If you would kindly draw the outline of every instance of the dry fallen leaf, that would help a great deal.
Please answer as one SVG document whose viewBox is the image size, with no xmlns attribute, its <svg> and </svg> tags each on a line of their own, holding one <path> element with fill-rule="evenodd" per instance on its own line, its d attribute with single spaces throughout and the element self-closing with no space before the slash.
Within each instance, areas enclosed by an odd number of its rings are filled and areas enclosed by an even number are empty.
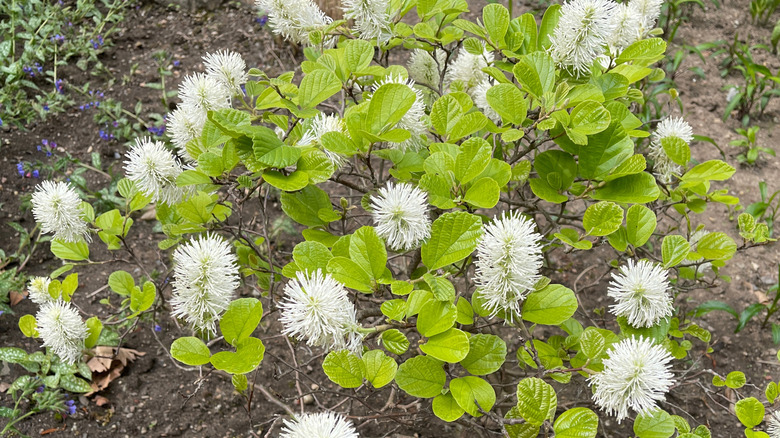
<svg viewBox="0 0 780 438">
<path fill-rule="evenodd" d="M 91 385 L 92 391 L 84 395 L 89 396 L 104 389 L 114 380 L 119 377 L 128 363 L 134 361 L 137 357 L 146 355 L 146 353 L 131 349 L 125 348 L 119 348 L 117 351 L 114 347 L 104 346 L 97 346 L 92 351 L 93 357 L 86 363 L 93 373 Z M 107 398 L 104 404 L 108 402 Z"/>
<path fill-rule="evenodd" d="M 17 305 L 20 301 L 21 301 L 28 295 L 26 292 L 10 291 L 10 305 L 13 306 Z"/>
<path fill-rule="evenodd" d="M 109 399 L 108 399 L 105 397 L 98 395 L 96 395 L 94 399 L 95 402 L 97 406 L 101 407 L 110 403 Z"/>
<path fill-rule="evenodd" d="M 4 393 L 9 389 L 11 385 L 9 383 L 3 382 L 1 383 L 0 384 L 0 393 Z"/>
</svg>

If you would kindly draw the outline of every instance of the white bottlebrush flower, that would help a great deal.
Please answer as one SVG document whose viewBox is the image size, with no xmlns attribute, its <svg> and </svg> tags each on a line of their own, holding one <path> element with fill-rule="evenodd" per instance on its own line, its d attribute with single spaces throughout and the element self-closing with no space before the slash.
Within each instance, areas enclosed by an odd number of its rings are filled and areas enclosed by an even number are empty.
<svg viewBox="0 0 780 438">
<path fill-rule="evenodd" d="M 492 318 L 500 311 L 504 311 L 506 320 L 511 322 L 515 316 L 520 314 L 521 302 L 533 288 L 540 278 L 539 271 L 542 265 L 542 254 L 540 242 L 542 236 L 534 231 L 534 222 L 514 211 L 499 218 L 497 216 L 492 223 L 484 226 L 482 235 L 477 246 L 477 260 L 475 264 L 476 270 L 474 279 L 481 297 L 485 300 L 485 308 L 490 310 Z"/>
<path fill-rule="evenodd" d="M 641 415 L 647 414 L 657 409 L 657 402 L 665 399 L 665 395 L 674 383 L 669 363 L 673 358 L 662 345 L 657 344 L 651 339 L 642 337 L 636 338 L 632 337 L 613 344 L 607 353 L 609 358 L 603 360 L 604 370 L 589 378 L 589 384 L 597 386 L 592 398 L 596 404 L 610 415 L 614 415 L 619 423 L 629 415 L 629 409 Z"/>
<path fill-rule="evenodd" d="M 359 436 L 352 424 L 341 415 L 330 412 L 322 412 L 324 413 L 307 414 L 303 414 L 293 420 L 284 420 L 280 438 L 358 438 Z"/>
<path fill-rule="evenodd" d="M 328 132 L 335 132 L 346 133 L 346 127 L 343 120 L 337 115 L 328 115 L 321 113 L 311 120 L 310 126 L 304 133 L 298 144 L 300 146 L 309 146 L 313 147 L 319 143 L 323 135 Z M 346 163 L 346 157 L 323 147 L 321 149 L 336 169 L 338 169 Z"/>
<path fill-rule="evenodd" d="M 28 284 L 28 291 L 30 300 L 39 305 L 42 305 L 48 302 L 54 301 L 48 291 L 51 280 L 49 277 L 33 277 Z"/>
<path fill-rule="evenodd" d="M 186 148 L 187 144 L 194 139 L 200 138 L 207 118 L 206 111 L 198 107 L 190 105 L 179 105 L 176 110 L 169 114 L 166 126 L 167 132 L 170 134 L 172 142 L 182 156 L 191 162 L 195 161 Z"/>
<path fill-rule="evenodd" d="M 772 411 L 769 415 L 767 422 L 767 434 L 772 438 L 780 438 L 780 411 Z"/>
<path fill-rule="evenodd" d="M 280 320 L 283 326 L 282 333 L 306 341 L 308 345 L 328 348 L 332 350 L 347 349 L 357 354 L 361 354 L 362 338 L 358 331 L 359 327 L 356 317 L 356 311 L 343 285 L 319 269 L 312 273 L 298 272 L 297 278 L 289 280 L 284 289 L 284 299 L 279 305 L 281 312 Z"/>
<path fill-rule="evenodd" d="M 209 54 L 203 57 L 207 75 L 215 79 L 229 89 L 232 94 L 241 94 L 241 85 L 246 83 L 248 79 L 245 62 L 241 55 L 235 52 L 225 50 Z"/>
<path fill-rule="evenodd" d="M 445 76 L 445 82 L 449 87 L 454 81 L 459 81 L 463 84 L 465 91 L 469 91 L 480 83 L 488 78 L 488 75 L 481 70 L 494 61 L 494 54 L 486 50 L 480 55 L 474 55 L 468 52 L 465 48 L 461 48 L 455 61 L 451 63 Z"/>
<path fill-rule="evenodd" d="M 489 105 L 487 98 L 487 91 L 495 85 L 492 80 L 486 79 L 481 82 L 472 90 L 471 95 L 475 104 L 483 113 L 486 116 L 495 123 L 499 123 L 501 120 L 501 116 Z"/>
<path fill-rule="evenodd" d="M 70 303 L 60 300 L 44 303 L 36 315 L 37 329 L 44 342 L 44 346 L 49 348 L 65 362 L 72 364 L 76 362 L 81 358 L 85 340 L 88 336 L 88 328 L 79 315 L 76 309 L 72 307 Z"/>
<path fill-rule="evenodd" d="M 273 32 L 282 36 L 286 39 L 299 44 L 309 44 L 309 33 L 326 27 L 333 21 L 311 0 L 257 0 L 256 5 L 267 13 Z"/>
<path fill-rule="evenodd" d="M 47 180 L 38 185 L 31 199 L 33 216 L 40 225 L 42 233 L 52 233 L 56 239 L 68 242 L 77 242 L 90 239 L 86 221 L 82 218 L 81 199 L 74 189 L 68 184 L 61 182 L 55 182 Z"/>
<path fill-rule="evenodd" d="M 673 301 L 669 291 L 671 286 L 668 280 L 666 270 L 645 260 L 641 260 L 637 263 L 629 259 L 628 265 L 620 268 L 620 272 L 612 275 L 613 279 L 608 289 L 608 295 L 617 301 L 616 305 L 611 306 L 611 312 L 617 316 L 624 316 L 631 326 L 639 328 L 651 327 L 655 325 L 663 318 L 671 315 L 673 311 Z"/>
<path fill-rule="evenodd" d="M 230 107 L 230 90 L 216 79 L 204 73 L 195 73 L 186 77 L 179 87 L 179 97 L 182 101 L 183 105 L 196 107 L 206 111 L 217 110 Z"/>
<path fill-rule="evenodd" d="M 445 66 L 447 55 L 445 51 L 441 49 L 436 49 L 433 54 L 423 49 L 414 49 L 411 54 L 407 65 L 410 78 L 419 83 L 438 89 L 441 79 L 441 75 Z"/>
<path fill-rule="evenodd" d="M 641 17 L 641 21 L 638 30 L 641 39 L 648 36 L 649 32 L 655 28 L 656 21 L 660 15 L 664 0 L 631 0 L 629 3 L 630 6 L 636 9 L 638 13 Z"/>
<path fill-rule="evenodd" d="M 171 302 L 174 316 L 184 319 L 194 328 L 200 331 L 215 333 L 215 325 L 222 312 L 226 310 L 232 298 L 234 290 L 239 286 L 238 268 L 236 264 L 236 258 L 227 242 L 216 235 L 199 236 L 200 237 L 180 246 L 174 253 L 174 279 L 172 284 L 174 292 Z"/>
<path fill-rule="evenodd" d="M 374 85 L 373 90 L 375 92 L 383 85 L 391 83 L 404 85 L 409 87 L 415 93 L 415 100 L 411 107 L 403 116 L 396 126 L 396 128 L 404 129 L 410 132 L 411 137 L 401 143 L 397 143 L 397 147 L 402 151 L 409 150 L 415 151 L 419 150 L 425 146 L 425 142 L 423 138 L 427 132 L 428 125 L 427 123 L 428 119 L 425 113 L 425 105 L 422 92 L 414 86 L 414 81 L 410 79 L 405 79 L 400 75 L 391 75 L 386 76 L 381 82 Z"/>
<path fill-rule="evenodd" d="M 415 248 L 424 240 L 430 237 L 431 227 L 431 221 L 427 214 L 428 206 L 426 193 L 418 188 L 406 183 L 394 185 L 389 181 L 387 186 L 379 189 L 377 196 L 371 196 L 372 213 L 377 234 L 385 240 L 390 248 L 397 251 L 405 251 Z"/>
<path fill-rule="evenodd" d="M 698 252 L 698 244 L 701 240 L 703 238 L 711 233 L 702 228 L 691 233 L 689 240 L 690 246 L 692 252 Z M 706 262 L 702 263 L 698 262 L 684 262 L 683 265 L 691 266 L 692 269 L 696 267 L 694 265 L 698 263 L 697 273 L 700 275 L 712 270 L 712 262 Z"/>
<path fill-rule="evenodd" d="M 613 19 L 614 10 L 617 4 L 611 0 L 571 0 L 562 6 L 559 22 L 554 30 L 551 41 L 551 54 L 556 63 L 564 67 L 572 69 L 574 74 L 587 74 L 594 62 L 604 54 L 607 44 L 615 29 L 616 24 Z"/>
<path fill-rule="evenodd" d="M 668 156 L 664 150 L 662 143 L 663 139 L 671 137 L 677 137 L 688 143 L 693 140 L 693 131 L 690 125 L 681 117 L 675 118 L 670 116 L 659 123 L 653 134 L 648 155 L 655 161 L 654 172 L 663 183 L 670 184 L 673 180 L 673 176 L 681 173 L 682 167 L 673 161 Z"/>
<path fill-rule="evenodd" d="M 392 34 L 390 26 L 392 18 L 388 12 L 389 0 L 343 0 L 342 5 L 345 19 L 349 19 L 354 20 L 354 27 L 362 39 L 369 40 L 376 38 L 380 42 L 389 40 Z"/>
<path fill-rule="evenodd" d="M 151 197 L 153 202 L 162 202 L 169 205 L 174 205 L 182 201 L 186 194 L 185 189 L 176 185 L 176 179 L 183 171 L 182 166 L 161 141 L 154 141 L 148 138 L 137 138 L 134 146 L 126 155 L 125 167 L 127 178 L 134 182 L 138 190 Z"/>
<path fill-rule="evenodd" d="M 642 22 L 642 16 L 633 4 L 629 3 L 623 3 L 617 5 L 612 17 L 615 24 L 615 29 L 609 39 L 608 43 L 610 51 L 613 56 L 619 55 L 624 49 L 640 39 L 641 35 L 639 30 Z"/>
</svg>

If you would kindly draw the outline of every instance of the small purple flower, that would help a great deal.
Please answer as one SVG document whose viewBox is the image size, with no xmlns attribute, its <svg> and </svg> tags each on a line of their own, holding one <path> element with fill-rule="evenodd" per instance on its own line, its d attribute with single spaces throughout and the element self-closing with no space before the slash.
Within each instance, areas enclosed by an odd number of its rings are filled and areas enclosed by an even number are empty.
<svg viewBox="0 0 780 438">
<path fill-rule="evenodd" d="M 36 392 L 39 393 L 43 393 L 45 389 L 45 385 L 42 385 L 37 388 L 36 387 Z"/>
<path fill-rule="evenodd" d="M 24 168 L 23 163 L 19 162 L 21 163 L 17 163 L 17 171 L 19 175 L 23 177 L 25 176 L 25 172 Z"/>
<path fill-rule="evenodd" d="M 164 134 L 165 130 L 165 125 L 162 125 L 158 127 L 151 126 L 147 128 L 148 131 L 157 136 L 161 136 Z"/>
<path fill-rule="evenodd" d="M 161 332 L 162 329 L 160 325 L 156 324 L 154 326 L 154 331 L 157 332 Z"/>
<path fill-rule="evenodd" d="M 32 177 L 37 178 L 35 179 L 39 178 L 39 171 L 40 170 L 36 169 L 32 171 Z"/>
<path fill-rule="evenodd" d="M 74 415 L 76 411 L 75 400 L 67 400 L 65 403 L 66 407 L 67 405 L 68 415 Z"/>
<path fill-rule="evenodd" d="M 180 61 L 178 60 L 174 60 L 173 62 L 173 66 L 175 67 L 179 67 L 180 65 Z"/>
<path fill-rule="evenodd" d="M 63 81 L 62 79 L 59 79 L 55 81 L 55 87 L 57 91 L 61 94 L 64 94 L 64 90 Z"/>
<path fill-rule="evenodd" d="M 265 26 L 268 20 L 268 15 L 264 15 L 261 17 L 256 18 L 256 22 L 260 24 L 260 26 Z"/>
<path fill-rule="evenodd" d="M 49 107 L 48 104 L 44 104 L 43 107 L 44 111 L 49 111 Z"/>
<path fill-rule="evenodd" d="M 48 146 L 48 140 L 46 139 L 42 139 L 41 142 L 43 145 Z"/>
<path fill-rule="evenodd" d="M 118 121 L 115 121 L 111 124 L 113 124 L 113 128 L 114 126 L 115 128 L 119 126 L 119 125 Z"/>
</svg>

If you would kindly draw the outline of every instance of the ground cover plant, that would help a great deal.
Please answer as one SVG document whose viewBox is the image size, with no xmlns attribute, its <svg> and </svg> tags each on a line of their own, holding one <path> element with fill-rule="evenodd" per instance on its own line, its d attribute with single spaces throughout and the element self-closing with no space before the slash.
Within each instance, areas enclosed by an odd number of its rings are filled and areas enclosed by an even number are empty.
<svg viewBox="0 0 780 438">
<path fill-rule="evenodd" d="M 198 372 L 188 403 L 206 396 L 201 389 L 210 376 L 226 376 L 246 414 L 242 431 L 272 436 L 387 436 L 413 429 L 420 418 L 436 425 L 422 429 L 425 436 L 571 436 L 704 437 L 716 435 L 706 415 L 691 415 L 671 400 L 697 387 L 747 436 L 778 436 L 780 423 L 773 406 L 778 394 L 776 382 L 749 381 L 742 370 L 703 365 L 717 350 L 704 319 L 721 310 L 738 318 L 737 333 L 765 309 L 764 327 L 777 309 L 777 286 L 771 299 L 740 312 L 714 299 L 698 305 L 700 293 L 732 280 L 724 273 L 733 257 L 772 242 L 773 199 L 762 189 L 763 206 L 738 211 L 739 199 L 724 186 L 738 170 L 724 159 L 695 156 L 694 130 L 682 113 L 685 98 L 665 82 L 667 43 L 656 26 L 664 5 L 657 1 L 578 0 L 549 6 L 538 16 L 494 3 L 472 12 L 463 1 L 344 2 L 344 20 L 332 20 L 313 3 L 261 0 L 257 6 L 273 33 L 303 47 L 300 64 L 275 73 L 251 67 L 231 48 L 201 53 L 205 71 L 184 76 L 161 138 L 154 130 L 133 140 L 109 175 L 96 162 L 79 168 L 104 173 L 112 183 L 80 184 L 74 172 L 51 172 L 33 189 L 29 202 L 37 227 L 30 235 L 62 263 L 29 279 L 27 289 L 34 310 L 13 320 L 29 341 L 0 349 L 0 358 L 21 373 L 6 390 L 13 403 L 0 411 L 8 420 L 2 433 L 13 433 L 30 415 L 49 410 L 68 417 L 77 411 L 66 394 L 104 390 L 93 366 L 125 366 L 136 356 L 126 343 L 144 325 L 163 348 L 157 350 L 168 376 Z M 155 60 L 163 104 L 172 96 L 165 90 L 168 58 L 158 51 Z M 82 288 L 84 273 L 101 268 L 104 287 L 93 293 Z M 290 380 L 291 396 L 281 396 L 262 380 Z M 77 304 L 103 291 L 98 311 L 83 312 Z M 166 321 L 181 326 L 168 344 L 157 337 Z M 141 254 L 138 242 L 156 229 L 155 249 Z M 577 276 L 567 274 L 571 259 L 591 255 Z M 261 397 L 279 412 L 276 416 L 256 409 Z M 600 287 L 598 305 L 586 300 L 585 290 Z"/>
</svg>

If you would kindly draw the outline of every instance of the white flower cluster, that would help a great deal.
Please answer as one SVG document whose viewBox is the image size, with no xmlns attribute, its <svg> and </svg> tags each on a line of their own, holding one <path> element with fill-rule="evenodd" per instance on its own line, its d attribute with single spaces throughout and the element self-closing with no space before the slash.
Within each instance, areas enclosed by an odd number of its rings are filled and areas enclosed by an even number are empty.
<svg viewBox="0 0 780 438">
<path fill-rule="evenodd" d="M 654 161 L 654 172 L 663 183 L 669 184 L 674 181 L 674 176 L 679 174 L 682 170 L 682 167 L 676 163 L 668 156 L 663 147 L 662 140 L 666 138 L 675 137 L 681 139 L 687 144 L 693 140 L 693 131 L 690 125 L 681 117 L 675 118 L 670 116 L 659 123 L 653 135 L 648 154 Z"/>
<path fill-rule="evenodd" d="M 431 236 L 431 221 L 427 214 L 428 206 L 426 193 L 418 188 L 406 183 L 398 184 L 394 186 L 392 182 L 388 182 L 386 187 L 380 188 L 377 196 L 371 196 L 372 214 L 378 235 L 383 238 L 391 249 L 398 251 L 407 251 L 416 247 L 423 241 Z"/>
<path fill-rule="evenodd" d="M 30 300 L 39 305 L 42 305 L 55 300 L 49 293 L 48 290 L 51 280 L 49 277 L 33 277 L 28 284 L 28 291 Z"/>
<path fill-rule="evenodd" d="M 627 266 L 621 267 L 618 274 L 613 274 L 613 279 L 608 289 L 608 295 L 617 301 L 616 305 L 611 306 L 611 312 L 617 316 L 625 317 L 631 326 L 641 328 L 651 327 L 655 325 L 663 318 L 671 315 L 673 311 L 672 298 L 669 293 L 670 286 L 666 270 L 646 260 L 642 260 L 635 264 L 633 260 L 628 260 Z"/>
<path fill-rule="evenodd" d="M 308 147 L 312 147 L 320 143 L 323 135 L 328 132 L 338 132 L 346 134 L 346 127 L 343 120 L 337 115 L 328 115 L 321 113 L 311 120 L 309 128 L 304 133 L 298 143 L 299 146 Z M 335 169 L 341 168 L 346 162 L 346 157 L 323 147 L 321 149 L 325 154 Z"/>
<path fill-rule="evenodd" d="M 160 202 L 170 205 L 174 205 L 182 201 L 189 192 L 185 188 L 177 186 L 176 179 L 183 171 L 182 166 L 173 153 L 166 148 L 163 142 L 152 140 L 148 138 L 137 138 L 134 146 L 126 155 L 125 167 L 127 178 L 134 182 L 139 191 L 150 197 L 152 202 Z"/>
<path fill-rule="evenodd" d="M 208 53 L 203 57 L 206 73 L 196 73 L 185 77 L 179 88 L 179 96 L 182 102 L 173 112 L 168 115 L 167 130 L 180 154 L 190 161 L 195 161 L 186 149 L 187 143 L 200 137 L 207 118 L 207 111 L 229 108 L 231 104 L 231 96 L 242 93 L 241 86 L 247 82 L 248 78 L 245 61 L 238 53 L 227 51 L 219 51 L 215 53 Z"/>
<path fill-rule="evenodd" d="M 401 76 L 391 74 L 378 83 L 374 85 L 373 90 L 375 93 L 382 85 L 389 84 L 400 84 L 409 87 L 415 94 L 415 100 L 411 107 L 403 116 L 396 126 L 397 128 L 404 129 L 410 132 L 411 137 L 403 142 L 396 145 L 401 151 L 410 150 L 416 151 L 426 146 L 422 136 L 426 134 L 428 126 L 425 111 L 425 105 L 421 91 L 414 86 L 414 81 L 410 79 L 405 79 Z"/>
<path fill-rule="evenodd" d="M 237 260 L 228 243 L 217 235 L 205 235 L 182 245 L 174 252 L 174 279 L 172 283 L 174 292 L 171 302 L 174 316 L 182 318 L 195 329 L 204 332 L 216 333 L 216 324 L 222 312 L 226 310 L 239 283 Z"/>
<path fill-rule="evenodd" d="M 414 49 L 411 54 L 407 65 L 410 78 L 419 83 L 427 85 L 437 90 L 441 81 L 441 76 L 444 69 L 447 57 L 447 53 L 441 49 L 437 49 L 432 53 L 422 49 Z"/>
<path fill-rule="evenodd" d="M 303 414 L 293 420 L 284 420 L 280 438 L 358 438 L 359 436 L 355 430 L 353 425 L 341 415 L 330 412 L 310 414 Z"/>
<path fill-rule="evenodd" d="M 70 242 L 78 242 L 90 239 L 87 223 L 82 217 L 81 200 L 78 194 L 69 184 L 62 182 L 56 182 L 47 180 L 38 185 L 31 199 L 33 216 L 40 225 L 42 233 L 50 233 L 54 235 L 54 239 Z"/>
<path fill-rule="evenodd" d="M 485 49 L 483 53 L 479 55 L 474 55 L 468 52 L 465 48 L 461 48 L 454 62 L 449 65 L 445 78 L 445 84 L 449 87 L 454 81 L 459 81 L 463 86 L 465 91 L 469 92 L 482 82 L 488 79 L 488 75 L 481 70 L 491 64 L 494 60 L 494 54 Z"/>
<path fill-rule="evenodd" d="M 284 299 L 279 305 L 281 312 L 280 320 L 283 325 L 283 334 L 292 336 L 300 340 L 306 340 L 308 345 L 337 350 L 347 349 L 356 354 L 362 354 L 362 337 L 358 331 L 360 327 L 357 320 L 355 307 L 348 298 L 348 294 L 343 285 L 319 269 L 313 273 L 299 272 L 297 278 L 289 280 L 284 289 Z"/>
<path fill-rule="evenodd" d="M 390 25 L 393 18 L 388 11 L 390 4 L 390 0 L 342 0 L 342 5 L 345 19 L 349 19 L 354 20 L 354 26 L 361 38 L 366 40 L 377 39 L 380 43 L 389 40 L 392 35 Z"/>
<path fill-rule="evenodd" d="M 648 36 L 659 16 L 663 0 L 631 0 L 627 3 L 619 4 L 612 0 L 570 0 L 562 6 L 559 20 L 551 39 L 551 55 L 559 65 L 571 69 L 574 74 L 587 74 L 596 60 L 602 61 L 608 51 L 616 57 L 622 50 L 637 41 Z"/>
<path fill-rule="evenodd" d="M 514 317 L 520 314 L 522 301 L 540 278 L 539 271 L 542 265 L 541 236 L 534 231 L 534 222 L 513 211 L 498 218 L 494 218 L 494 222 L 485 226 L 477 247 L 477 259 L 475 263 L 476 270 L 474 279 L 478 290 L 485 303 L 485 308 L 490 310 L 492 318 L 500 311 L 505 312 L 505 319 L 511 323 Z"/>
<path fill-rule="evenodd" d="M 769 418 L 767 421 L 767 434 L 772 438 L 780 438 L 780 411 L 774 411 L 769 414 Z"/>
<path fill-rule="evenodd" d="M 632 337 L 613 344 L 607 353 L 609 357 L 603 360 L 604 370 L 589 378 L 589 383 L 596 387 L 593 397 L 594 403 L 610 415 L 614 415 L 619 423 L 629 415 L 629 409 L 641 415 L 654 411 L 657 407 L 657 402 L 665 399 L 665 395 L 674 383 L 669 363 L 673 358 L 662 345 L 657 344 L 651 339 L 642 337 L 636 338 Z"/>
<path fill-rule="evenodd" d="M 88 329 L 75 308 L 68 302 L 61 300 L 51 300 L 42 304 L 36 316 L 37 329 L 44 342 L 43 346 L 48 347 L 64 361 L 71 364 L 77 362 L 81 357 L 85 341 L 88 336 Z"/>
<path fill-rule="evenodd" d="M 266 12 L 274 33 L 282 36 L 286 39 L 298 44 L 309 44 L 309 34 L 314 31 L 321 30 L 328 26 L 333 21 L 311 0 L 256 0 L 256 6 Z"/>
</svg>

